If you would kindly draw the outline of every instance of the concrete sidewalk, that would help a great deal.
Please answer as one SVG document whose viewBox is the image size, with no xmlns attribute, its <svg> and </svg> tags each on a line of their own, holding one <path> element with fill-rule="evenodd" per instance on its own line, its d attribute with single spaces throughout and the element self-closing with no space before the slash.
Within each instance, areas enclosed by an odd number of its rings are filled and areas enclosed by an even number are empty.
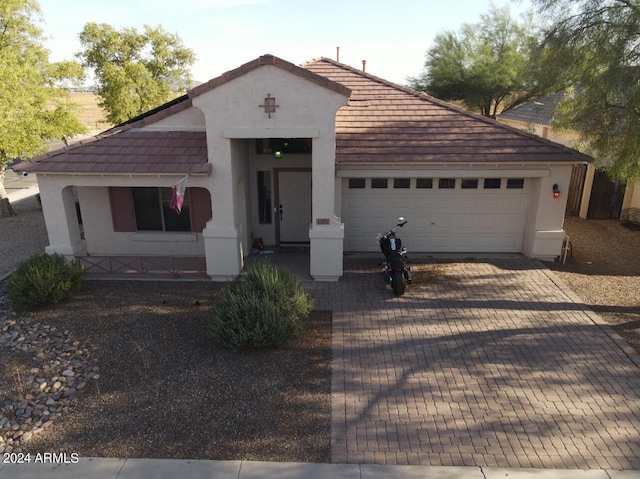
<svg viewBox="0 0 640 479">
<path fill-rule="evenodd" d="M 38 478 L 55 479 L 143 479 L 205 478 L 228 479 L 401 479 L 497 479 L 501 478 L 520 479 L 640 479 L 640 471 L 585 470 L 569 469 L 516 469 L 468 467 L 392 466 L 352 464 L 271 463 L 267 462 L 143 459 L 80 458 L 76 464 L 3 464 L 0 470 L 0 479 L 34 479 Z"/>
</svg>

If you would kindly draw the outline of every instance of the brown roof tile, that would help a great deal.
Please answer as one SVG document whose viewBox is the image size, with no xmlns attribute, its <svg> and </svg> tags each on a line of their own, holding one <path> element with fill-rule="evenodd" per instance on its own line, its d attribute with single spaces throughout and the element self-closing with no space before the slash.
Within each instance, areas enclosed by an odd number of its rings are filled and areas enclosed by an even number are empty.
<svg viewBox="0 0 640 479">
<path fill-rule="evenodd" d="M 38 173 L 74 173 L 157 174 L 208 174 L 211 170 L 207 155 L 206 134 L 202 132 L 174 131 L 148 131 L 133 129 L 126 129 L 109 135 L 95 137 L 87 142 L 82 142 L 25 162 L 15 167 L 15 171 L 28 171 Z"/>
<path fill-rule="evenodd" d="M 339 109 L 336 120 L 336 161 L 340 164 L 377 163 L 434 163 L 485 162 L 497 163 L 510 162 L 524 163 L 537 162 L 591 162 L 591 158 L 574 150 L 502 124 L 482 116 L 467 111 L 422 93 L 392 83 L 326 58 L 321 58 L 302 66 L 307 69 L 346 86 L 353 91 L 348 105 Z"/>
<path fill-rule="evenodd" d="M 190 98 L 197 96 L 209 91 L 218 86 L 234 79 L 258 68 L 262 66 L 269 65 L 275 66 L 307 80 L 340 93 L 348 97 L 351 93 L 350 89 L 342 84 L 338 83 L 309 70 L 307 70 L 270 54 L 266 54 L 235 69 L 227 72 L 220 76 L 198 86 L 191 90 L 188 94 Z"/>
<path fill-rule="evenodd" d="M 339 110 L 336 119 L 336 161 L 340 164 L 377 163 L 430 163 L 489 162 L 493 163 L 570 162 L 591 161 L 590 157 L 571 149 L 461 109 L 442 101 L 325 58 L 312 61 L 302 68 L 271 55 L 265 55 L 191 90 L 188 94 L 92 138 L 15 166 L 16 171 L 83 173 L 162 174 L 208 174 L 212 167 L 207 162 L 206 134 L 201 132 L 167 131 L 146 131 L 137 129 L 192 106 L 191 99 L 263 65 L 273 65 L 350 97 L 348 105 Z"/>
</svg>

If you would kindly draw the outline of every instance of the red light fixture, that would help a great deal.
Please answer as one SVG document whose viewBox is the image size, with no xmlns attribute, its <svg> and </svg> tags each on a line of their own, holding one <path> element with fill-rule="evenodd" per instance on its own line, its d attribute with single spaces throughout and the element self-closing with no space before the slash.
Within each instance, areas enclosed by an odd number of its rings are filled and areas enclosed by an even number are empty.
<svg viewBox="0 0 640 479">
<path fill-rule="evenodd" d="M 560 196 L 560 192 L 558 184 L 557 183 L 553 185 L 553 197 L 555 198 L 559 198 Z"/>
</svg>

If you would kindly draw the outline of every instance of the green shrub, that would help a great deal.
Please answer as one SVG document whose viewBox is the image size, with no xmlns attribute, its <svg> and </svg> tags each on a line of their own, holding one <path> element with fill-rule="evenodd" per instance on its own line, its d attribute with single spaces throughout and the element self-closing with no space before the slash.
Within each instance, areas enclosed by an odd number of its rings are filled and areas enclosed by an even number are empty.
<svg viewBox="0 0 640 479">
<path fill-rule="evenodd" d="M 300 281 L 291 272 L 260 261 L 247 271 L 246 275 L 226 285 L 216 300 L 210 323 L 210 333 L 214 340 L 226 347 L 234 349 L 267 347 L 283 345 L 296 333 L 303 329 L 313 306 L 313 302 Z"/>
<path fill-rule="evenodd" d="M 32 309 L 43 305 L 52 303 L 56 304 L 71 296 L 81 288 L 82 284 L 83 268 L 76 263 L 69 261 L 61 254 L 41 254 L 35 255 L 20 263 L 6 284 L 6 291 L 13 304 L 18 308 L 24 310 Z"/>
</svg>

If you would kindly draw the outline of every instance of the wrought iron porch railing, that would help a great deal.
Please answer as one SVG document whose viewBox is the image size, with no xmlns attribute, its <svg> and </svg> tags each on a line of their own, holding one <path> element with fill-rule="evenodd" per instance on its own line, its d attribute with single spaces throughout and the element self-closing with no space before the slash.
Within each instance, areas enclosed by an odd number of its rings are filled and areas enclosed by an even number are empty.
<svg viewBox="0 0 640 479">
<path fill-rule="evenodd" d="M 92 275 L 171 275 L 175 276 L 192 275 L 206 275 L 206 264 L 205 257 L 197 256 L 96 256 L 92 255 L 76 257 L 85 270 L 85 274 Z"/>
</svg>

